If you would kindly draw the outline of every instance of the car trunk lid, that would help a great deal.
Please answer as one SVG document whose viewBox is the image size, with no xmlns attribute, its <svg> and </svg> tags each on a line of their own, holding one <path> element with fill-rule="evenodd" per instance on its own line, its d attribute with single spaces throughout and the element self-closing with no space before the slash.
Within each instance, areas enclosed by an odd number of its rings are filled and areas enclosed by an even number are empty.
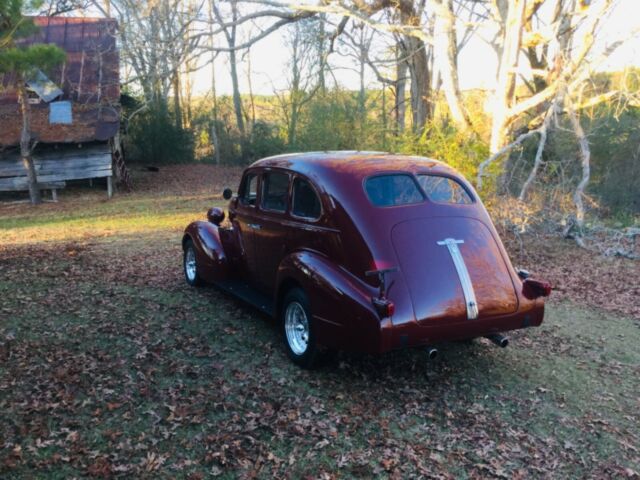
<svg viewBox="0 0 640 480">
<path fill-rule="evenodd" d="M 446 321 L 472 320 L 490 316 L 513 313 L 518 309 L 518 300 L 513 282 L 497 241 L 484 223 L 476 219 L 465 217 L 433 217 L 408 220 L 395 225 L 391 234 L 393 243 L 405 281 L 408 285 L 416 317 L 420 323 L 431 324 Z"/>
</svg>

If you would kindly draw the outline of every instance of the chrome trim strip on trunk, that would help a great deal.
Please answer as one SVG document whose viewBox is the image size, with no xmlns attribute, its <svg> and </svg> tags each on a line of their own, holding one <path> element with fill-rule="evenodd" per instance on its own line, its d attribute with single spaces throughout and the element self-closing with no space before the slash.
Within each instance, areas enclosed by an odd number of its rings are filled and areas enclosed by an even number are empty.
<svg viewBox="0 0 640 480">
<path fill-rule="evenodd" d="M 455 266 L 462 288 L 466 306 L 467 314 L 467 319 L 472 320 L 477 319 L 479 314 L 478 307 L 473 286 L 465 263 L 459 248 L 457 244 L 463 244 L 465 240 L 456 240 L 452 238 L 448 238 L 437 242 L 438 245 L 447 247 Z"/>
</svg>

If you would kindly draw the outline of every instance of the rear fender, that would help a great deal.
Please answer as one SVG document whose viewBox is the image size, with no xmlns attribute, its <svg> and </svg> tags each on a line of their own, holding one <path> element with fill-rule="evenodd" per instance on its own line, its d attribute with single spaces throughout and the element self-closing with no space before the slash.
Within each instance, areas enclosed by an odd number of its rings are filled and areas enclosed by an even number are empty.
<svg viewBox="0 0 640 480">
<path fill-rule="evenodd" d="M 221 240 L 220 227 L 211 223 L 202 221 L 197 221 L 192 223 L 186 228 L 183 239 L 183 248 L 187 239 L 191 239 L 194 245 L 196 253 L 196 259 L 199 269 L 199 273 L 204 280 L 208 282 L 218 282 L 227 279 L 229 270 L 229 262 Z"/>
<path fill-rule="evenodd" d="M 380 319 L 374 308 L 372 299 L 378 295 L 378 290 L 368 285 L 321 254 L 308 251 L 299 251 L 289 255 L 280 264 L 277 276 L 276 311 L 280 312 L 285 292 L 293 285 L 300 286 L 309 297 L 310 305 L 315 322 L 318 343 L 325 347 L 375 353 L 381 350 L 384 336 L 382 331 L 386 327 L 391 327 L 391 321 L 387 319 Z"/>
</svg>

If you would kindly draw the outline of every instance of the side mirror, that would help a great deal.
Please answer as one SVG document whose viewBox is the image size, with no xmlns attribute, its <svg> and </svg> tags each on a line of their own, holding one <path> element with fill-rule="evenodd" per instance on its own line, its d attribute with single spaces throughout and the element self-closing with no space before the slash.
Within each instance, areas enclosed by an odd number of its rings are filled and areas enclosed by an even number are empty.
<svg viewBox="0 0 640 480">
<path fill-rule="evenodd" d="M 225 217 L 225 213 L 222 209 L 215 207 L 210 209 L 207 213 L 207 217 L 208 221 L 216 225 L 220 225 L 221 224 Z"/>
<path fill-rule="evenodd" d="M 233 191 L 229 188 L 225 188 L 223 192 L 223 197 L 225 200 L 229 200 L 231 199 L 233 195 Z"/>
</svg>

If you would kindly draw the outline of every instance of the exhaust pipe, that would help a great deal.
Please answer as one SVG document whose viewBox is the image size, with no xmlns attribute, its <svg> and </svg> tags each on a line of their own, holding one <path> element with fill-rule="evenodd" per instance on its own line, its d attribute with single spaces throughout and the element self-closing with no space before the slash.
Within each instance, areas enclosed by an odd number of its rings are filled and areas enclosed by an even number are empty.
<svg viewBox="0 0 640 480">
<path fill-rule="evenodd" d="M 485 337 L 490 340 L 495 344 L 500 347 L 503 348 L 507 347 L 509 343 L 509 339 L 501 334 L 492 334 Z"/>
<path fill-rule="evenodd" d="M 427 355 L 429 360 L 433 360 L 437 358 L 438 354 L 438 350 L 436 348 L 432 347 L 426 347 L 426 349 Z"/>
</svg>

